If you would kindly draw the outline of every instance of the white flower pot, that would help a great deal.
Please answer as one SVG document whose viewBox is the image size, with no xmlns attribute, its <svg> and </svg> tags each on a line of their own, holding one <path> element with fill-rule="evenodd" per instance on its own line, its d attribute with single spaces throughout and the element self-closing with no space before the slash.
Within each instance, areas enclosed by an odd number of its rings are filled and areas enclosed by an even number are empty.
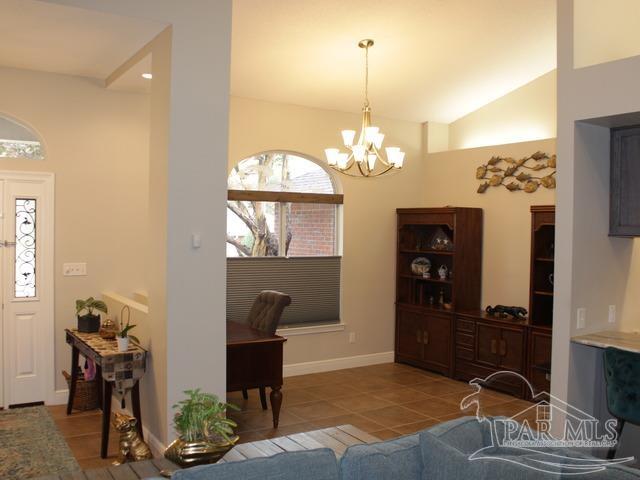
<svg viewBox="0 0 640 480">
<path fill-rule="evenodd" d="M 116 336 L 117 341 L 118 351 L 121 352 L 127 352 L 129 347 L 129 338 L 128 336 L 124 337 Z"/>
</svg>

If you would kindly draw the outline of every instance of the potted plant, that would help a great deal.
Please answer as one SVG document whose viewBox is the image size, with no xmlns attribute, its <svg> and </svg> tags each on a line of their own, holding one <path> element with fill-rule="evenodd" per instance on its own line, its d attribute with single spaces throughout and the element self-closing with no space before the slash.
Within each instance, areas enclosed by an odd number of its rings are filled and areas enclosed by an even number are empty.
<svg viewBox="0 0 640 480">
<path fill-rule="evenodd" d="M 221 402 L 216 395 L 202 392 L 198 389 L 185 391 L 187 398 L 172 407 L 178 410 L 174 416 L 174 428 L 179 437 L 165 450 L 165 457 L 180 466 L 185 467 L 202 464 L 213 463 L 223 457 L 235 444 L 239 438 L 232 430 L 238 425 L 232 420 L 226 417 L 227 409 L 239 409 L 234 405 Z"/>
<path fill-rule="evenodd" d="M 138 338 L 135 336 L 128 333 L 137 325 L 131 325 L 128 319 L 127 322 L 118 332 L 116 336 L 117 344 L 119 352 L 124 352 L 128 351 L 129 345 L 129 339 L 133 339 L 136 343 L 140 343 Z"/>
<path fill-rule="evenodd" d="M 78 331 L 86 333 L 94 333 L 99 331 L 100 327 L 100 314 L 94 314 L 94 310 L 105 313 L 109 312 L 107 306 L 103 301 L 94 299 L 92 296 L 87 299 L 83 300 L 80 299 L 76 300 L 76 310 L 78 322 Z M 87 312 L 81 316 L 82 311 L 86 311 Z"/>
</svg>

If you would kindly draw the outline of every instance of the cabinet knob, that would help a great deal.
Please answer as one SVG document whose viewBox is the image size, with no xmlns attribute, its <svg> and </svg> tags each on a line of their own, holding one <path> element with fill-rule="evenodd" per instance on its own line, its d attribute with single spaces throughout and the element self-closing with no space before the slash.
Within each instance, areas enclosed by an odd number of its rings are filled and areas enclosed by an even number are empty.
<svg viewBox="0 0 640 480">
<path fill-rule="evenodd" d="M 491 342 L 491 353 L 493 354 L 497 354 L 497 341 L 496 339 L 492 339 Z"/>
<path fill-rule="evenodd" d="M 423 334 L 423 343 L 424 345 L 428 345 L 429 343 L 429 333 L 428 331 L 424 331 Z"/>
</svg>

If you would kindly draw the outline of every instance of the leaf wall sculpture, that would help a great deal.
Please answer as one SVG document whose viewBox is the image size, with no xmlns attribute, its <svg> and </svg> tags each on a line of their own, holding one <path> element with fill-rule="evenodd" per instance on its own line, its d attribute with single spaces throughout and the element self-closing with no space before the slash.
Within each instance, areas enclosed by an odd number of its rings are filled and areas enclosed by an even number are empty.
<svg viewBox="0 0 640 480">
<path fill-rule="evenodd" d="M 511 192 L 520 191 L 531 193 L 537 191 L 540 186 L 549 189 L 557 188 L 555 178 L 557 159 L 555 154 L 550 156 L 544 152 L 538 151 L 519 160 L 509 157 L 492 156 L 487 163 L 476 168 L 476 179 L 484 181 L 477 188 L 477 193 L 485 193 L 490 186 L 497 187 L 502 186 Z"/>
</svg>

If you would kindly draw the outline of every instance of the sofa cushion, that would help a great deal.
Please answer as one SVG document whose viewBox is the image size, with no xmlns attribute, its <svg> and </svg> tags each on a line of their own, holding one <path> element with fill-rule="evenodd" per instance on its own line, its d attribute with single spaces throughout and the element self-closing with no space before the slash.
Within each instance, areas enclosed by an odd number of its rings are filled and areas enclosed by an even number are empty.
<svg viewBox="0 0 640 480">
<path fill-rule="evenodd" d="M 348 448 L 340 462 L 341 480 L 420 480 L 422 470 L 422 459 L 418 435 L 414 434 L 379 443 L 356 445 Z"/>
<path fill-rule="evenodd" d="M 297 452 L 286 452 L 269 457 L 257 458 L 241 461 L 193 467 L 175 472 L 171 479 L 176 480 L 259 480 L 339 480 L 338 466 L 334 452 L 329 449 L 317 449 Z"/>
<path fill-rule="evenodd" d="M 499 438 L 504 431 L 504 424 L 491 419 L 479 423 L 475 417 L 466 417 L 441 424 L 419 434 L 424 467 L 422 476 L 423 480 L 441 479 L 470 478 L 474 480 L 491 480 L 499 478 L 526 480 L 573 478 L 578 474 L 587 473 L 581 468 L 601 461 L 580 451 L 563 448 L 543 448 L 532 450 L 494 446 L 491 435 L 491 429 L 495 428 Z M 623 466 L 607 465 L 606 469 L 600 472 L 589 473 L 586 478 L 590 480 L 612 479 L 629 480 L 640 476 L 635 470 Z"/>
</svg>

